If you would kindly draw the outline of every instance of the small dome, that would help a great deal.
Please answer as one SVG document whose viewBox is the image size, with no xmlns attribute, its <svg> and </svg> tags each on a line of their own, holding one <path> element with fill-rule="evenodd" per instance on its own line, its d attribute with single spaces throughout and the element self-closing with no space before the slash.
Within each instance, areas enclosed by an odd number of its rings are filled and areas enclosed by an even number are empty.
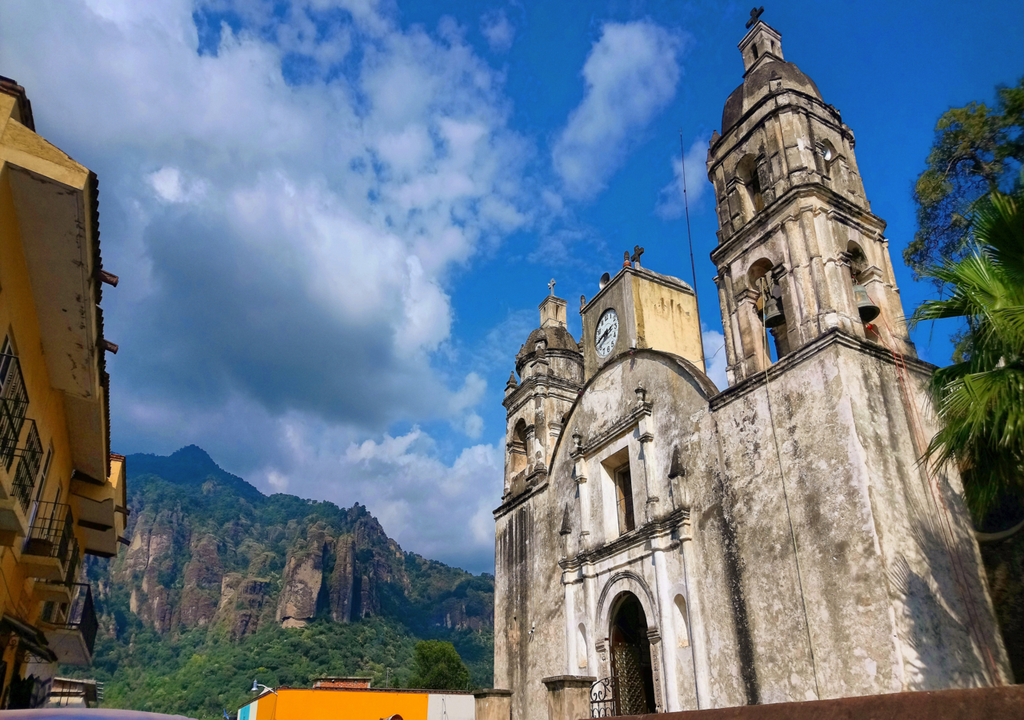
<svg viewBox="0 0 1024 720">
<path fill-rule="evenodd" d="M 533 331 L 529 336 L 523 349 L 522 354 L 526 354 L 534 351 L 536 343 L 542 340 L 546 342 L 548 349 L 558 349 L 578 351 L 577 342 L 569 332 L 564 327 L 558 326 L 539 328 Z"/>
<path fill-rule="evenodd" d="M 576 341 L 573 337 L 564 327 L 556 325 L 534 330 L 529 336 L 526 342 L 517 354 L 515 360 L 516 370 L 522 378 L 524 367 L 537 351 L 537 344 L 543 341 L 545 345 L 543 352 L 558 355 L 571 357 L 573 361 L 582 364 L 582 354 Z"/>
<path fill-rule="evenodd" d="M 781 80 L 781 90 L 793 90 L 810 95 L 823 102 L 821 94 L 813 81 L 794 64 L 769 58 L 753 69 L 741 85 L 731 93 L 724 106 L 722 121 L 722 134 L 724 135 L 735 126 L 752 107 L 769 93 L 769 80 Z"/>
</svg>

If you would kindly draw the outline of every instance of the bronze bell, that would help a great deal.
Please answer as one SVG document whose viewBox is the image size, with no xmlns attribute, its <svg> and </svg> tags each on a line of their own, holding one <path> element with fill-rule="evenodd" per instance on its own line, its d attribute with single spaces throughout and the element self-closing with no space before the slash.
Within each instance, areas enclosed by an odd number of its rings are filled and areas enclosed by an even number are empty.
<svg viewBox="0 0 1024 720">
<path fill-rule="evenodd" d="M 866 288 L 860 284 L 853 284 L 855 298 L 859 314 L 862 322 L 868 323 L 877 318 L 880 313 L 880 309 L 871 299 L 867 292 Z"/>
<path fill-rule="evenodd" d="M 764 326 L 767 328 L 774 328 L 785 324 L 786 320 L 784 313 L 782 309 L 781 298 L 770 296 L 766 299 L 764 313 Z"/>
</svg>

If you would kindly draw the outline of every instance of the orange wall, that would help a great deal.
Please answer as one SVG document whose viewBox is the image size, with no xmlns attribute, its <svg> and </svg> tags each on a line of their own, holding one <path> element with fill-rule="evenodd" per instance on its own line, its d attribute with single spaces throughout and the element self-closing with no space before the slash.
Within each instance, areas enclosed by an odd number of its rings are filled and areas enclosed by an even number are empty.
<svg viewBox="0 0 1024 720">
<path fill-rule="evenodd" d="M 405 720 L 427 720 L 428 693 L 345 690 L 280 689 L 276 698 L 268 694 L 259 700 L 257 720 L 380 720 L 397 713 Z"/>
</svg>

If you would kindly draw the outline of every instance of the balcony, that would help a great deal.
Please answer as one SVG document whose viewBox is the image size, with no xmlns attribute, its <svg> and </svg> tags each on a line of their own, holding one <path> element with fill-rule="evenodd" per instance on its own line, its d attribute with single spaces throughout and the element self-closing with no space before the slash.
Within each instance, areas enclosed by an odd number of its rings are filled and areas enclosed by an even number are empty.
<svg viewBox="0 0 1024 720">
<path fill-rule="evenodd" d="M 105 481 L 98 480 L 76 470 L 71 477 L 71 490 L 68 501 L 72 507 L 85 553 L 102 557 L 112 557 L 117 554 L 119 542 L 123 542 L 128 511 L 125 484 L 125 464 L 123 456 L 111 454 L 110 472 Z"/>
<path fill-rule="evenodd" d="M 29 576 L 40 580 L 70 583 L 73 579 L 76 571 L 79 551 L 73 532 L 74 519 L 70 506 L 61 503 L 47 502 L 39 502 L 22 553 L 22 564 L 27 567 Z"/>
<path fill-rule="evenodd" d="M 40 620 L 40 626 L 47 640 L 48 647 L 56 654 L 58 663 L 86 666 L 91 664 L 98 625 L 90 585 L 82 583 L 72 583 L 72 598 L 69 603 L 47 602 Z"/>
</svg>

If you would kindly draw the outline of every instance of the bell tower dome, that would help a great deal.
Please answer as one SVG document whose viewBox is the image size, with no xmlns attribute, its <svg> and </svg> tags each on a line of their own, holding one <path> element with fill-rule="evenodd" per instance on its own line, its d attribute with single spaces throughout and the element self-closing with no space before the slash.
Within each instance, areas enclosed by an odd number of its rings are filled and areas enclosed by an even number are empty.
<svg viewBox="0 0 1024 720">
<path fill-rule="evenodd" d="M 719 220 L 718 247 L 712 252 L 723 320 L 730 386 L 833 329 L 896 347 L 903 355 L 917 356 L 909 337 L 884 233 L 886 223 L 871 212 L 856 161 L 854 135 L 833 106 L 826 103 L 814 82 L 783 56 L 780 33 L 759 19 L 756 10 L 739 45 L 745 68 L 742 84 L 731 93 L 723 109 L 722 132 L 713 134 L 707 160 L 708 175 L 714 187 Z M 770 327 L 773 348 L 766 344 L 764 326 Z"/>
<path fill-rule="evenodd" d="M 566 301 L 553 295 L 555 280 L 549 282 L 549 294 L 540 305 L 540 326 L 531 333 L 515 357 L 515 370 L 507 382 L 503 404 L 507 412 L 506 451 L 504 497 L 516 496 L 542 482 L 546 475 L 551 452 L 561 433 L 563 417 L 569 410 L 583 384 L 583 357 L 576 341 L 566 328 Z"/>
</svg>

